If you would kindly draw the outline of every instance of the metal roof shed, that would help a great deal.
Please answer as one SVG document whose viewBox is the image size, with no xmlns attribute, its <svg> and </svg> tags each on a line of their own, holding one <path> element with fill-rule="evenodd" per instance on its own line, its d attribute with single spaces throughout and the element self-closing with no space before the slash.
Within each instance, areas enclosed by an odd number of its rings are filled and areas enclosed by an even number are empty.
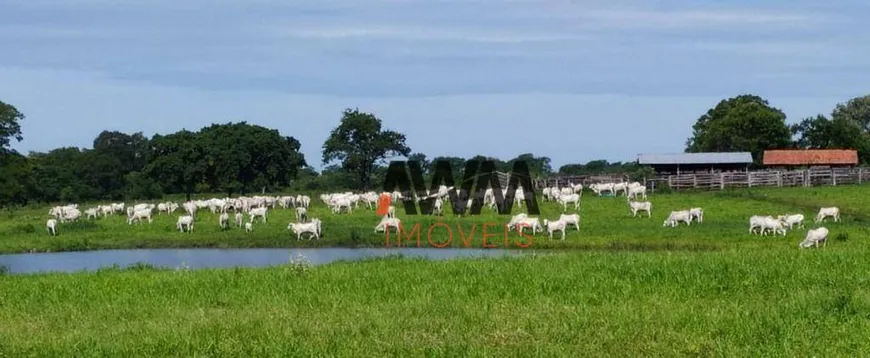
<svg viewBox="0 0 870 358">
<path fill-rule="evenodd" d="M 751 152 L 708 152 L 706 153 L 682 153 L 660 154 L 639 154 L 637 160 L 638 164 L 643 165 L 651 166 L 658 172 L 674 172 L 678 173 L 688 171 L 694 172 L 699 171 L 707 171 L 712 172 L 718 170 L 748 170 L 749 165 L 753 163 Z"/>
</svg>

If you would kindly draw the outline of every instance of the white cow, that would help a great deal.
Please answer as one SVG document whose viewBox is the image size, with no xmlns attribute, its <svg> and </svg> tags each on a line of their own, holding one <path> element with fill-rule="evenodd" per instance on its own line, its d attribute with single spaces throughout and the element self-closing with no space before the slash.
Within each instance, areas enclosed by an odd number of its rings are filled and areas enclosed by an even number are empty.
<svg viewBox="0 0 870 358">
<path fill-rule="evenodd" d="M 689 211 L 693 220 L 695 220 L 700 223 L 701 222 L 703 222 L 703 208 L 699 208 L 695 207 L 697 208 L 691 208 Z"/>
<path fill-rule="evenodd" d="M 692 220 L 692 216 L 688 210 L 684 210 L 680 211 L 673 211 L 669 214 L 668 218 L 664 221 L 663 226 L 667 226 L 676 227 L 680 221 L 685 222 L 689 226 Z"/>
<path fill-rule="evenodd" d="M 319 219 L 312 219 L 312 221 L 307 223 L 290 223 L 287 228 L 293 231 L 297 236 L 297 240 L 301 240 L 302 234 L 306 233 L 311 234 L 309 239 L 315 238 L 319 240 L 320 236 L 320 223 Z"/>
<path fill-rule="evenodd" d="M 128 224 L 132 224 L 135 221 L 141 224 L 141 220 L 147 218 L 149 224 L 152 223 L 152 210 L 149 208 L 145 209 L 138 209 L 140 210 L 133 209 L 132 213 L 128 217 L 128 221 L 127 219 Z M 132 209 L 131 207 L 127 209 Z"/>
<path fill-rule="evenodd" d="M 543 224 L 551 240 L 554 231 L 561 231 L 562 236 L 562 240 L 565 240 L 567 223 L 563 220 L 549 221 L 546 219 L 544 219 Z"/>
<path fill-rule="evenodd" d="M 828 229 L 824 227 L 820 227 L 816 229 L 809 230 L 806 237 L 799 245 L 800 248 L 807 248 L 813 246 L 817 248 L 819 243 L 823 242 L 825 247 L 827 243 L 827 237 L 829 233 Z"/>
<path fill-rule="evenodd" d="M 514 215 L 511 219 L 506 225 L 506 229 L 509 231 L 513 229 L 516 224 L 522 219 L 527 217 L 527 213 L 519 213 L 521 214 Z"/>
<path fill-rule="evenodd" d="M 766 231 L 770 230 L 772 235 L 776 235 L 777 233 L 781 233 L 784 237 L 786 234 L 785 224 L 780 220 L 776 219 L 772 217 L 765 217 L 762 224 L 762 228 L 761 232 L 762 236 L 766 235 Z"/>
<path fill-rule="evenodd" d="M 648 218 L 651 218 L 651 202 L 647 201 L 643 202 L 629 201 L 629 206 L 632 213 L 633 217 L 636 217 L 639 211 L 644 211 L 648 213 Z"/>
<path fill-rule="evenodd" d="M 258 217 L 262 218 L 263 222 L 265 223 L 267 222 L 266 218 L 267 210 L 269 210 L 265 207 L 259 207 L 251 209 L 248 213 L 250 222 L 253 223 L 256 218 Z"/>
<path fill-rule="evenodd" d="M 48 219 L 46 223 L 46 226 L 48 231 L 50 235 L 55 236 L 57 235 L 57 221 L 54 219 Z"/>
<path fill-rule="evenodd" d="M 561 214 L 559 219 L 560 221 L 564 221 L 566 224 L 575 226 L 578 232 L 579 230 L 579 226 L 580 218 L 579 214 L 574 213 L 576 214 Z"/>
<path fill-rule="evenodd" d="M 229 216 L 226 212 L 222 212 L 219 217 L 219 224 L 222 229 L 226 229 L 229 228 Z"/>
<path fill-rule="evenodd" d="M 639 195 L 640 196 L 645 200 L 647 199 L 646 188 L 646 187 L 641 185 L 639 186 L 629 186 L 627 189 L 627 193 L 626 197 L 629 199 L 635 198 L 636 199 Z"/>
<path fill-rule="evenodd" d="M 563 207 L 563 211 L 566 211 L 568 203 L 574 203 L 574 210 L 579 209 L 580 203 L 580 194 L 573 194 L 560 195 L 557 200 Z"/>
<path fill-rule="evenodd" d="M 243 225 L 245 225 L 245 231 L 246 233 L 254 231 L 253 230 L 253 226 L 251 222 L 247 222 Z"/>
<path fill-rule="evenodd" d="M 186 229 L 188 233 L 192 232 L 194 223 L 193 218 L 193 216 L 189 215 L 185 215 L 178 218 L 176 226 L 179 231 L 182 232 Z"/>
<path fill-rule="evenodd" d="M 789 229 L 793 229 L 794 225 L 798 225 L 798 227 L 803 228 L 805 219 L 804 215 L 800 214 L 789 214 L 785 215 L 777 216 L 777 219 L 782 221 L 786 225 L 787 225 Z"/>
<path fill-rule="evenodd" d="M 751 233 L 755 233 L 754 229 L 757 228 L 763 228 L 765 220 L 768 218 L 772 219 L 772 217 L 770 216 L 765 216 L 755 215 L 750 217 L 749 222 L 749 232 Z M 759 234 L 761 233 L 760 231 Z"/>
<path fill-rule="evenodd" d="M 381 232 L 387 232 L 391 227 L 395 228 L 397 232 L 399 231 L 401 222 L 398 218 L 384 216 L 374 229 L 374 233 Z"/>
<path fill-rule="evenodd" d="M 526 227 L 530 227 L 532 230 L 532 234 L 536 234 L 539 231 L 543 231 L 543 228 L 539 219 L 540 218 L 526 217 L 521 217 L 514 226 L 516 226 L 518 235 L 522 233 Z"/>
<path fill-rule="evenodd" d="M 824 207 L 819 210 L 814 222 L 819 223 L 823 222 L 825 218 L 829 217 L 833 218 L 835 222 L 840 222 L 840 211 L 838 207 Z"/>
<path fill-rule="evenodd" d="M 296 211 L 296 220 L 299 222 L 306 222 L 307 220 L 307 209 L 304 207 L 297 207 L 295 211 Z"/>
<path fill-rule="evenodd" d="M 242 225 L 243 219 L 243 215 L 241 212 L 237 212 L 235 215 L 235 222 L 237 227 L 241 227 Z"/>
</svg>

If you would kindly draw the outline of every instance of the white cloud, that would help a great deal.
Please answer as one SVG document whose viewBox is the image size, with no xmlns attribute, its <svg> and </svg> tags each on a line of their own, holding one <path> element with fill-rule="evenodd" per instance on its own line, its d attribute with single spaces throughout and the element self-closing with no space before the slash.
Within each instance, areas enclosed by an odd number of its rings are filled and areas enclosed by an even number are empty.
<svg viewBox="0 0 870 358">
<path fill-rule="evenodd" d="M 543 33 L 496 31 L 481 30 L 468 28 L 462 29 L 444 29 L 433 27 L 362 26 L 356 27 L 333 27 L 326 26 L 317 28 L 285 28 L 275 30 L 275 35 L 298 38 L 323 39 L 381 39 L 431 41 L 456 41 L 502 43 L 545 42 L 589 39 L 592 36 L 563 33 Z"/>
</svg>

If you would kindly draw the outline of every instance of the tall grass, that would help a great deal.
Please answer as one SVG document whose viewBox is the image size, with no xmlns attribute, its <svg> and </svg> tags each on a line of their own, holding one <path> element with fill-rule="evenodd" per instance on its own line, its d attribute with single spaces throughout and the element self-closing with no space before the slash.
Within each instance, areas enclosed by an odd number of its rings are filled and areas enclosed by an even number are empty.
<svg viewBox="0 0 870 358">
<path fill-rule="evenodd" d="M 397 207 L 397 215 L 404 223 L 403 246 L 421 246 L 480 247 L 519 248 L 528 244 L 531 248 L 606 250 L 617 248 L 688 250 L 724 249 L 737 245 L 768 246 L 795 245 L 805 233 L 804 229 L 794 230 L 785 238 L 761 238 L 749 235 L 747 221 L 749 216 L 759 214 L 803 213 L 810 221 L 820 206 L 839 206 L 842 210 L 843 223 L 827 224 L 833 233 L 860 236 L 869 233 L 870 214 L 862 200 L 870 194 L 870 186 L 843 186 L 835 187 L 754 189 L 703 193 L 652 194 L 649 199 L 653 204 L 653 218 L 631 217 L 625 197 L 596 197 L 588 192 L 584 196 L 579 211 L 569 207 L 568 212 L 580 212 L 581 230 L 569 228 L 565 242 L 559 239 L 561 233 L 555 232 L 553 241 L 540 233 L 529 240 L 516 234 L 505 235 L 504 226 L 509 218 L 484 209 L 482 215 L 458 218 L 447 209 L 444 217 L 405 215 L 401 206 Z M 351 214 L 334 215 L 315 198 L 308 215 L 323 220 L 323 236 L 321 240 L 297 240 L 286 227 L 288 223 L 295 220 L 293 210 L 271 209 L 267 223 L 255 223 L 253 233 L 247 234 L 238 226 L 224 231 L 218 227 L 216 215 L 204 210 L 197 212 L 194 233 L 179 233 L 174 225 L 180 213 L 155 215 L 153 223 L 127 225 L 123 215 L 63 224 L 59 227 L 60 236 L 50 237 L 45 229 L 48 207 L 8 212 L 0 223 L 0 253 L 132 248 L 229 247 L 249 248 L 258 247 L 321 247 L 328 246 L 359 247 L 398 246 L 397 233 L 392 232 L 389 243 L 385 234 L 372 232 L 380 218 L 372 211 L 361 207 Z M 662 228 L 662 222 L 670 211 L 685 209 L 701 206 L 705 211 L 705 222 L 688 227 Z M 543 218 L 557 219 L 562 210 L 556 203 L 540 201 Z M 484 225 L 487 231 L 488 242 L 483 241 Z M 436 223 L 446 224 L 452 232 L 452 239 L 445 227 Z M 514 207 L 514 214 L 526 208 Z"/>
<path fill-rule="evenodd" d="M 9 356 L 421 356 L 687 356 L 859 356 L 870 350 L 870 293 L 867 288 L 870 265 L 868 248 L 831 245 L 825 250 L 801 250 L 793 247 L 758 250 L 743 248 L 722 252 L 581 252 L 512 258 L 444 261 L 380 259 L 312 267 L 300 264 L 261 269 L 230 269 L 185 271 L 157 270 L 146 267 L 88 273 L 0 277 L 0 355 Z"/>
</svg>

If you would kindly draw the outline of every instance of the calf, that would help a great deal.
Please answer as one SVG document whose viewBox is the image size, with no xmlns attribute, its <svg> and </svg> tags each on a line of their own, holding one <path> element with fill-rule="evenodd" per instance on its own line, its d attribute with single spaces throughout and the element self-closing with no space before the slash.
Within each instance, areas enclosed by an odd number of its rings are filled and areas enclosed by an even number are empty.
<svg viewBox="0 0 870 358">
<path fill-rule="evenodd" d="M 177 221 L 176 227 L 180 232 L 184 232 L 186 228 L 188 233 L 192 232 L 193 228 L 193 216 L 189 215 L 183 215 L 185 216 L 180 216 Z"/>
<path fill-rule="evenodd" d="M 55 236 L 57 235 L 57 221 L 54 219 L 48 219 L 46 223 L 46 226 L 48 231 L 50 235 Z"/>
<path fill-rule="evenodd" d="M 296 211 L 296 220 L 299 222 L 306 222 L 307 220 L 307 209 L 304 207 L 297 207 L 295 211 Z"/>
<path fill-rule="evenodd" d="M 632 211 L 633 217 L 637 216 L 638 211 L 644 211 L 648 213 L 648 218 L 651 218 L 651 202 L 645 201 L 646 202 L 641 202 L 629 201 L 630 210 Z"/>
<path fill-rule="evenodd" d="M 564 220 L 548 221 L 546 218 L 544 221 L 544 225 L 548 234 L 551 240 L 554 231 L 561 231 L 562 236 L 562 240 L 565 240 L 565 235 L 566 235 L 565 231 L 567 224 Z"/>
<path fill-rule="evenodd" d="M 222 212 L 219 217 L 219 224 L 221 228 L 221 229 L 225 229 L 229 228 L 228 219 L 229 221 L 229 216 L 226 212 Z"/>
</svg>

